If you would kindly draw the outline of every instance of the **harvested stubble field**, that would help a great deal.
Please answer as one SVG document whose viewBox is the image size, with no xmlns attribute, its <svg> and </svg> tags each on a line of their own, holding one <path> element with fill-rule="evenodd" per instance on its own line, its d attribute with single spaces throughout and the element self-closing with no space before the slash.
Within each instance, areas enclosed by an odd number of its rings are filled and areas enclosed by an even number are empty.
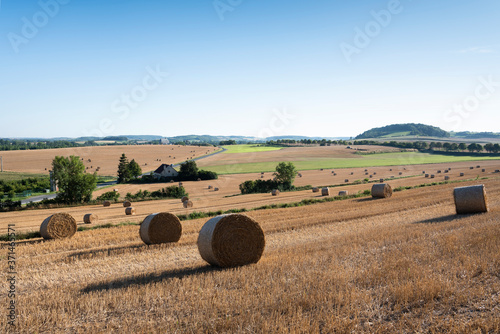
<svg viewBox="0 0 500 334">
<path fill-rule="evenodd" d="M 184 186 L 189 193 L 194 204 L 194 208 L 184 209 L 180 199 L 174 199 L 138 202 L 132 204 L 137 211 L 136 216 L 126 216 L 121 203 L 112 204 L 110 208 L 97 205 L 59 209 L 33 210 L 14 212 L 0 212 L 0 234 L 6 234 L 8 223 L 15 223 L 18 231 L 37 231 L 42 221 L 51 214 L 58 212 L 67 212 L 75 217 L 79 225 L 83 227 L 83 216 L 88 213 L 93 213 L 99 216 L 99 224 L 116 224 L 129 221 L 138 222 L 145 218 L 149 213 L 168 211 L 177 214 L 187 214 L 195 211 L 202 212 L 245 208 L 249 209 L 271 204 L 297 202 L 304 199 L 317 198 L 322 198 L 321 194 L 315 193 L 309 190 L 290 192 L 283 192 L 278 196 L 272 196 L 268 194 L 256 194 L 233 196 L 240 193 L 238 186 L 247 179 L 260 179 L 260 173 L 256 174 L 240 174 L 222 175 L 218 180 L 183 182 Z M 372 167 L 366 168 L 371 173 L 376 173 L 371 180 L 376 181 L 384 177 L 394 188 L 420 185 L 424 183 L 439 182 L 444 181 L 444 175 L 450 175 L 450 181 L 480 177 L 500 178 L 500 174 L 491 172 L 500 168 L 499 161 L 485 161 L 478 163 L 462 163 L 389 167 Z M 364 173 L 365 168 L 335 170 L 338 176 L 333 176 L 331 170 L 302 171 L 302 178 L 297 177 L 295 182 L 296 186 L 322 186 L 339 185 L 330 189 L 331 195 L 336 196 L 340 190 L 348 190 L 350 194 L 371 189 L 372 183 L 351 185 L 345 185 L 346 178 L 352 182 L 370 177 Z M 163 187 L 172 186 L 171 182 L 160 184 L 135 184 L 113 185 L 121 195 L 125 196 L 127 192 L 136 193 L 139 189 L 153 191 Z M 449 167 L 453 168 L 450 172 L 440 174 L 434 179 L 425 178 L 421 170 L 434 173 L 439 169 L 443 170 Z M 106 188 L 95 192 L 94 197 L 112 189 Z M 208 189 L 208 185 L 220 188 L 218 192 Z M 264 173 L 265 179 L 272 178 L 272 173 Z M 478 164 L 482 165 L 480 169 L 468 169 Z M 401 177 L 405 178 L 391 180 L 390 176 Z M 465 173 L 465 177 L 458 177 L 461 172 Z M 485 173 L 481 172 L 482 168 L 487 169 Z M 404 175 L 399 175 L 400 170 Z"/>
<path fill-rule="evenodd" d="M 83 158 L 83 162 L 88 169 L 85 170 L 89 173 L 95 172 L 97 167 L 100 167 L 98 174 L 106 176 L 116 176 L 119 159 L 122 153 L 125 153 L 129 160 L 135 159 L 142 169 L 144 173 L 154 170 L 163 163 L 168 164 L 178 164 L 192 157 L 195 158 L 217 151 L 219 148 L 200 146 L 152 145 L 118 145 L 116 146 L 100 146 L 76 148 L 47 149 L 41 150 L 13 151 L 6 151 L 2 152 L 5 171 L 29 173 L 38 173 L 47 174 L 52 167 L 52 162 L 55 156 L 66 156 L 75 155 Z M 161 162 L 156 160 L 161 158 Z"/>
<path fill-rule="evenodd" d="M 206 219 L 183 221 L 183 235 L 178 244 L 145 246 L 140 240 L 137 225 L 79 232 L 71 239 L 50 241 L 32 240 L 18 243 L 18 330 L 25 332 L 103 333 L 107 332 L 216 333 L 280 332 L 303 333 L 360 332 L 372 333 L 395 332 L 470 332 L 499 333 L 500 326 L 500 181 L 484 180 L 489 196 L 490 212 L 484 214 L 457 216 L 454 209 L 451 184 L 404 191 L 384 200 L 361 198 L 294 208 L 256 211 L 247 213 L 260 223 L 266 235 L 266 248 L 260 262 L 254 265 L 225 270 L 213 268 L 202 261 L 196 247 L 197 234 Z M 470 185 L 479 183 L 475 181 L 460 184 Z M 0 294 L 5 299 L 5 289 Z"/>
</svg>

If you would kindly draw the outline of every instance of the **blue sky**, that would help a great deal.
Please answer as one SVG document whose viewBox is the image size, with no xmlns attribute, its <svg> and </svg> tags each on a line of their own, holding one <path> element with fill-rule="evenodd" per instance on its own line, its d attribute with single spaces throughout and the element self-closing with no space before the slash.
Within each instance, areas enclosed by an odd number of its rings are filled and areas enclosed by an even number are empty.
<svg viewBox="0 0 500 334">
<path fill-rule="evenodd" d="M 52 0 L 30 1 L 0 0 L 0 137 L 75 137 L 87 135 L 151 134 L 168 136 L 194 134 L 263 136 L 290 134 L 312 136 L 354 136 L 372 127 L 405 122 L 425 123 L 456 131 L 500 131 L 500 2 L 496 0 L 465 1 L 461 0 L 341 1 L 228 0 L 204 1 L 166 0 L 132 1 Z"/>
</svg>

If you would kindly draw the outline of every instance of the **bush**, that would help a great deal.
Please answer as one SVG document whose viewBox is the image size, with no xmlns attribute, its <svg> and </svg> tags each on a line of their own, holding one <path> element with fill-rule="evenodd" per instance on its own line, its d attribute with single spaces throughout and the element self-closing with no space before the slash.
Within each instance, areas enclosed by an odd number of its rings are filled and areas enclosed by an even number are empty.
<svg viewBox="0 0 500 334">
<path fill-rule="evenodd" d="M 218 179 L 218 175 L 216 172 L 203 170 L 199 170 L 198 173 L 198 178 L 202 179 L 203 180 L 209 180 Z"/>
<path fill-rule="evenodd" d="M 239 185 L 240 190 L 242 194 L 261 193 L 265 193 L 270 192 L 275 189 L 282 191 L 293 190 L 294 186 L 289 183 L 281 183 L 277 181 L 271 180 L 263 180 L 259 179 L 254 181 L 253 180 L 249 180 Z"/>
<path fill-rule="evenodd" d="M 101 201 L 108 200 L 117 201 L 120 196 L 121 195 L 117 192 L 112 191 L 104 193 L 96 198 L 97 201 Z"/>
</svg>

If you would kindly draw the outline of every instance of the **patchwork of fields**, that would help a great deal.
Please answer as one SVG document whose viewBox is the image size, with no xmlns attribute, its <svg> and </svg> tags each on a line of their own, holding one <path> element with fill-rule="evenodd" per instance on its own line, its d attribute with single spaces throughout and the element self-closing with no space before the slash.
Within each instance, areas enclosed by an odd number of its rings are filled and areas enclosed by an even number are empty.
<svg viewBox="0 0 500 334">
<path fill-rule="evenodd" d="M 500 160 L 474 161 L 453 161 L 429 164 L 417 159 L 409 166 L 393 156 L 408 154 L 394 152 L 362 156 L 344 148 L 318 148 L 312 150 L 295 148 L 274 151 L 220 154 L 201 160 L 199 164 L 240 164 L 242 155 L 254 155 L 259 162 L 274 165 L 285 158 L 296 159 L 300 153 L 307 159 L 358 160 L 368 164 L 350 168 L 300 170 L 301 176 L 296 178 L 295 185 L 330 186 L 330 196 L 336 196 L 340 190 L 354 194 L 371 189 L 372 184 L 382 178 L 394 188 L 428 185 L 424 187 L 395 192 L 390 199 L 373 199 L 369 196 L 286 208 L 269 208 L 272 204 L 295 203 L 305 200 L 326 198 L 310 190 L 283 192 L 277 196 L 266 194 L 239 195 L 238 185 L 247 179 L 261 179 L 261 172 L 221 175 L 218 180 L 183 182 L 195 207 L 184 209 L 179 199 L 137 202 L 132 204 L 137 211 L 135 216 L 126 216 L 121 202 L 105 207 L 99 205 L 0 213 L 0 234 L 6 234 L 8 224 L 13 224 L 17 233 L 38 230 L 43 219 L 57 212 L 68 212 L 83 226 L 83 214 L 92 213 L 99 215 L 99 222 L 84 225 L 91 228 L 101 224 L 140 223 L 150 213 L 166 211 L 180 215 L 192 213 L 246 208 L 247 214 L 259 222 L 266 236 L 266 246 L 262 259 L 256 264 L 230 269 L 213 268 L 201 259 L 196 244 L 198 233 L 208 218 L 182 221 L 183 235 L 178 243 L 146 246 L 140 239 L 138 224 L 79 231 L 70 239 L 46 241 L 40 238 L 16 241 L 17 280 L 16 284 L 17 332 L 60 332 L 83 333 L 126 332 L 255 333 L 275 332 L 312 333 L 351 332 L 362 333 L 407 332 L 472 332 L 495 333 L 500 331 L 500 175 Z M 452 194 L 455 187 L 478 184 L 486 185 L 490 209 L 487 213 L 472 215 L 456 215 Z M 141 189 L 152 191 L 171 185 L 167 184 L 117 185 L 94 192 L 94 197 L 115 187 L 121 195 Z M 154 153 L 143 152 L 143 160 L 156 164 Z M 9 244 L 1 242 L 0 258 L 5 260 Z M 395 162 L 388 166 L 376 164 L 377 159 Z M 1 289 L 0 297 L 7 301 L 7 289 Z M 263 179 L 273 179 L 272 173 L 265 172 Z M 1 326 L 5 328 L 5 315 L 2 310 Z M 446 175 L 455 183 L 443 183 Z M 423 172 L 436 176 L 427 179 Z M 197 149 L 182 151 L 187 155 Z M 361 183 L 366 178 L 372 183 Z M 210 185 L 221 190 L 208 189 Z"/>
</svg>

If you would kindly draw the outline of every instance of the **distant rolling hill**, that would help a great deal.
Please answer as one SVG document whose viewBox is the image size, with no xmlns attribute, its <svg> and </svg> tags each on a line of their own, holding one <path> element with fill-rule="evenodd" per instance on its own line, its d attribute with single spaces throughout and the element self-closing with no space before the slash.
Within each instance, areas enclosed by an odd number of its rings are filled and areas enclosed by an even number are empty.
<svg viewBox="0 0 500 334">
<path fill-rule="evenodd" d="M 411 123 L 405 124 L 394 124 L 383 127 L 373 128 L 357 136 L 355 139 L 382 138 L 402 137 L 409 136 L 436 137 L 434 138 L 446 138 L 450 137 L 450 133 L 437 127 L 427 125 L 423 124 Z"/>
</svg>

